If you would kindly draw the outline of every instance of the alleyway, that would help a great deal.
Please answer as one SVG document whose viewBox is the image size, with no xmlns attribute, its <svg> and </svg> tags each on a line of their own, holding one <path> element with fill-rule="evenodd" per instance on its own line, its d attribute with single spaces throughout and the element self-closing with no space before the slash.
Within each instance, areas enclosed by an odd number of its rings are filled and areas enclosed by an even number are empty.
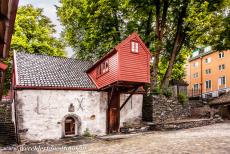
<svg viewBox="0 0 230 154">
<path fill-rule="evenodd" d="M 162 154 L 167 153 L 172 153 L 179 154 L 181 153 L 186 154 L 190 153 L 195 154 L 195 153 L 210 154 L 230 154 L 230 122 L 221 123 L 202 127 L 183 130 L 172 131 L 160 132 L 153 132 L 145 134 L 131 135 L 124 139 L 110 140 L 111 141 L 101 140 L 97 140 L 92 142 L 88 142 L 88 144 L 84 144 L 80 146 L 79 150 L 74 151 L 50 152 L 53 153 L 65 153 L 102 154 L 147 154 L 158 153 Z M 34 153 L 40 153 L 45 154 L 48 152 L 42 151 Z M 75 143 L 70 146 L 75 146 Z M 24 153 L 31 153 L 29 152 L 21 152 Z M 65 146 L 65 144 L 62 145 Z"/>
</svg>

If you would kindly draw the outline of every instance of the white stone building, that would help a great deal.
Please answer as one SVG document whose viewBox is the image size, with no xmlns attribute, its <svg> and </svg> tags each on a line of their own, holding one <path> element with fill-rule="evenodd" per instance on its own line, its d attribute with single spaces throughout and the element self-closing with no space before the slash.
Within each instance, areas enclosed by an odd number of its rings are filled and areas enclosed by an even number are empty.
<svg viewBox="0 0 230 154">
<path fill-rule="evenodd" d="M 97 62 L 98 68 L 92 62 L 67 58 L 53 57 L 44 55 L 32 54 L 22 52 L 18 52 L 14 54 L 13 80 L 14 98 L 12 106 L 13 110 L 13 114 L 12 118 L 15 124 L 16 130 L 16 134 L 21 142 L 25 141 L 49 139 L 58 139 L 69 136 L 83 135 L 86 131 L 93 135 L 104 135 L 108 133 L 119 131 L 119 128 L 123 126 L 124 122 L 128 122 L 143 118 L 142 117 L 142 111 L 143 95 L 137 91 L 146 83 L 138 82 L 123 82 L 121 83 L 117 81 L 114 83 L 109 84 L 107 89 L 98 88 L 96 83 L 98 78 L 92 79 L 87 71 L 94 65 L 96 69 L 101 68 L 101 64 Z M 103 65 L 107 72 L 108 76 L 112 71 L 112 62 L 107 64 L 107 68 Z M 135 42 L 140 41 L 136 34 L 130 36 L 135 38 Z M 133 56 L 140 56 L 144 50 L 136 51 L 141 53 Z M 113 53 L 119 55 L 119 51 Z M 143 63 L 145 69 L 147 64 Z M 111 57 L 107 57 L 108 62 Z M 130 47 L 126 40 L 126 44 Z"/>
<path fill-rule="evenodd" d="M 68 65 L 72 60 L 72 68 L 76 62 L 76 67 L 72 73 L 79 73 L 79 78 L 88 77 L 84 74 L 84 70 L 76 70 L 76 68 L 84 68 L 77 66 L 89 64 L 87 62 L 64 58 L 52 57 L 41 55 L 35 55 L 23 53 L 15 53 L 15 97 L 14 102 L 12 105 L 16 110 L 13 109 L 13 121 L 16 123 L 18 134 L 21 140 L 32 140 L 53 139 L 57 139 L 68 136 L 82 135 L 87 129 L 91 134 L 98 135 L 106 135 L 106 117 L 108 97 L 107 92 L 97 91 L 90 79 L 86 79 L 85 83 L 81 84 L 89 86 L 86 88 L 92 88 L 92 90 L 83 89 L 80 84 L 77 88 L 74 84 L 72 87 L 57 87 L 53 89 L 48 84 L 55 84 L 55 80 L 45 83 L 47 82 L 41 81 L 50 77 L 44 75 L 44 67 L 46 67 L 45 71 L 51 71 L 59 65 Z M 135 118 L 141 118 L 142 114 L 142 94 L 135 94 L 128 102 L 120 114 L 121 114 L 120 124 L 126 121 Z M 44 87 L 39 88 L 35 87 L 30 87 L 29 84 L 33 80 Z M 53 71 L 56 80 L 58 76 L 66 73 Z M 124 100 L 128 94 L 120 94 L 121 100 Z M 37 74 L 39 71 L 39 77 L 35 78 L 33 73 Z M 73 131 L 68 127 L 74 127 Z M 72 124 L 72 119 L 75 123 Z M 67 82 L 63 84 L 67 84 Z"/>
</svg>

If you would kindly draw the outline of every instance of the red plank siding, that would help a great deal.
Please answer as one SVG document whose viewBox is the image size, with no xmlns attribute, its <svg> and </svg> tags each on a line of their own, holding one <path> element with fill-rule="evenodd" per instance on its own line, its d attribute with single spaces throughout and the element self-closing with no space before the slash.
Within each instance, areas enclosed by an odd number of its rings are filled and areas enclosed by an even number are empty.
<svg viewBox="0 0 230 154">
<path fill-rule="evenodd" d="M 111 52 L 106 55 L 87 71 L 90 77 L 96 85 L 98 89 L 99 89 L 113 83 L 117 81 L 137 82 L 144 83 L 150 83 L 150 53 L 148 49 L 136 33 L 134 33 L 124 40 L 114 48 Z M 97 77 L 97 67 L 107 59 L 109 59 L 109 72 L 106 73 L 99 77 Z M 138 43 L 138 53 L 135 53 L 131 52 L 131 41 L 134 41 Z"/>
<path fill-rule="evenodd" d="M 138 82 L 149 83 L 149 54 L 143 47 L 139 40 L 135 37 L 131 38 L 123 45 L 123 46 L 119 48 L 119 72 L 119 80 L 125 81 Z M 135 53 L 131 52 L 131 41 L 135 41 L 138 42 L 138 53 Z"/>
<path fill-rule="evenodd" d="M 108 72 L 104 74 L 99 77 L 97 77 L 97 67 L 90 72 L 89 75 L 96 85 L 98 89 L 99 89 L 114 82 L 118 80 L 118 55 L 116 52 L 115 54 L 107 58 L 109 61 L 109 70 Z M 104 62 L 103 60 L 101 63 Z"/>
</svg>

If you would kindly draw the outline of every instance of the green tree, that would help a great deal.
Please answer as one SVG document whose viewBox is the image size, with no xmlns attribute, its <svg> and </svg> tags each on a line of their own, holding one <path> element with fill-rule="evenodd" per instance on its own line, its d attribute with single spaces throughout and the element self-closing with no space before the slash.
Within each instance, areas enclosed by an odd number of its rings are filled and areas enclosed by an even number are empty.
<svg viewBox="0 0 230 154">
<path fill-rule="evenodd" d="M 151 71 L 151 87 L 152 91 L 160 83 L 158 79 L 161 79 L 161 88 L 167 88 L 171 78 L 177 76 L 173 74 L 173 70 L 180 70 L 183 68 L 184 60 L 183 55 L 189 55 L 190 51 L 190 48 L 195 46 L 199 43 L 197 42 L 206 44 L 206 41 L 197 41 L 200 40 L 212 40 L 218 44 L 221 38 L 219 35 L 225 38 L 225 42 L 229 42 L 227 38 L 230 34 L 223 33 L 230 30 L 225 28 L 221 23 L 226 16 L 222 16 L 224 10 L 229 6 L 226 0 L 211 1 L 179 0 L 110 0 L 61 0 L 61 6 L 57 8 L 58 15 L 64 27 L 63 35 L 64 35 L 67 41 L 74 49 L 78 58 L 88 59 L 100 57 L 122 39 L 134 31 L 138 32 L 147 45 L 150 49 L 154 58 L 153 65 Z M 211 35 L 214 27 L 216 28 L 215 33 L 216 36 L 214 40 Z M 222 25 L 221 27 L 210 26 L 213 20 L 217 23 L 214 25 Z M 180 78 L 183 73 L 181 73 L 176 77 Z M 160 72 L 161 77 L 157 78 Z M 210 35 L 205 36 L 206 32 Z M 227 19 L 225 23 L 230 22 Z"/>
<path fill-rule="evenodd" d="M 10 87 L 11 76 L 12 60 L 13 55 L 11 51 L 22 51 L 30 53 L 35 53 L 44 54 L 52 56 L 64 56 L 66 55 L 65 50 L 65 41 L 59 39 L 54 37 L 55 32 L 55 25 L 52 24 L 49 18 L 44 15 L 43 14 L 43 10 L 39 8 L 36 8 L 31 5 L 25 5 L 27 6 L 22 6 L 18 8 L 17 14 L 14 27 L 14 31 L 11 43 L 11 49 L 9 57 L 9 58 L 4 62 L 8 64 L 8 66 L 4 88 L 4 93 L 5 95 Z"/>
<path fill-rule="evenodd" d="M 189 25 L 190 29 L 187 33 L 188 34 L 190 46 L 196 47 L 197 46 L 206 46 L 210 45 L 213 49 L 218 50 L 225 50 L 230 48 L 230 11 L 229 13 L 230 7 L 230 1 L 226 0 L 209 1 L 205 1 L 202 3 L 198 3 L 198 2 L 194 0 L 191 2 L 191 6 L 188 11 L 189 17 L 185 19 L 186 23 Z"/>
<path fill-rule="evenodd" d="M 64 27 L 65 27 L 64 32 L 64 36 L 68 42 L 75 52 L 78 58 L 85 59 L 99 58 L 121 40 L 122 23 L 121 18 L 122 14 L 121 7 L 119 4 L 119 0 L 61 0 L 62 7 L 57 7 L 57 12 L 61 22 Z"/>
<path fill-rule="evenodd" d="M 31 53 L 36 53 L 45 54 L 53 56 L 65 56 L 65 50 L 64 52 L 65 46 L 64 41 L 54 37 L 55 32 L 55 25 L 52 24 L 49 18 L 44 15 L 43 14 L 43 10 L 39 8 L 35 8 L 31 5 L 25 5 L 27 6 L 22 6 L 18 8 L 16 19 L 14 27 L 14 33 L 12 38 L 11 47 L 11 51 L 23 51 Z"/>
</svg>

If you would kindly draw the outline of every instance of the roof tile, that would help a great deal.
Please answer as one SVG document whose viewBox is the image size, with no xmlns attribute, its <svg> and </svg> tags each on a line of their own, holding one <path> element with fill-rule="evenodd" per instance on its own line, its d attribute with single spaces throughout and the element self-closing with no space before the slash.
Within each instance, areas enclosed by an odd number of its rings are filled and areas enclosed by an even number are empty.
<svg viewBox="0 0 230 154">
<path fill-rule="evenodd" d="M 89 77 L 86 72 L 87 69 L 92 66 L 93 63 L 89 61 L 86 61 L 69 58 L 57 57 L 50 56 L 37 54 L 31 54 L 23 52 L 17 52 L 15 56 L 16 56 L 17 77 L 18 79 L 17 86 L 24 86 L 47 87 L 60 87 L 83 88 L 96 88 L 96 87 Z"/>
</svg>

